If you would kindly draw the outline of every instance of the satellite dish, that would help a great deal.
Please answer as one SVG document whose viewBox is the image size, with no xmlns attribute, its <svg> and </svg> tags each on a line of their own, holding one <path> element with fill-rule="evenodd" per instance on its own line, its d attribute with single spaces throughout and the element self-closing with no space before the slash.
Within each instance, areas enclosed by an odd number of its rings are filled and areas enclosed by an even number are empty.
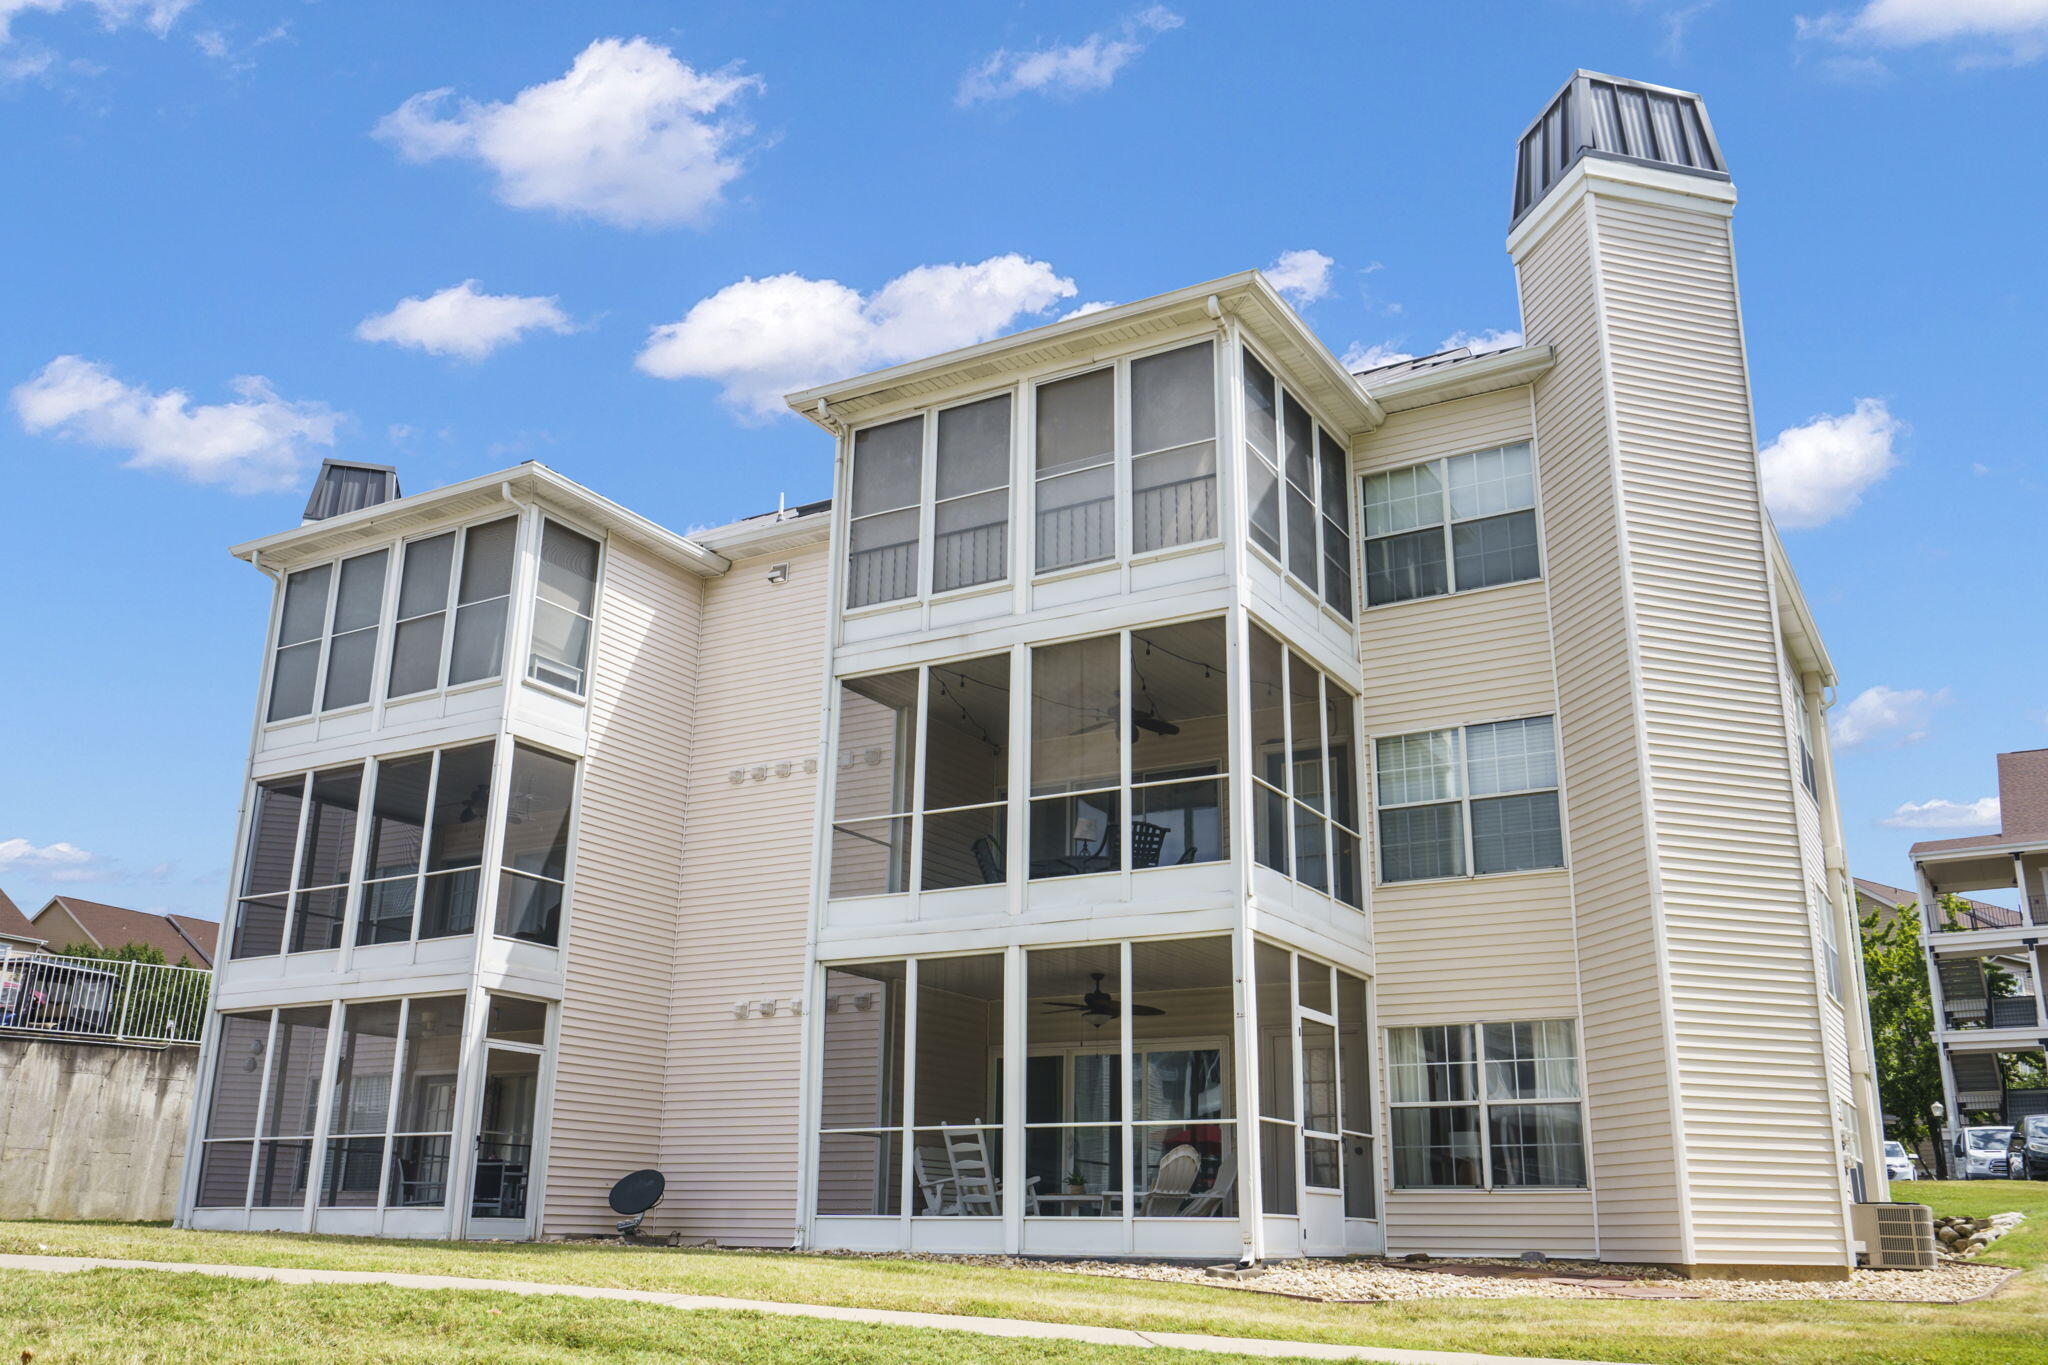
<svg viewBox="0 0 2048 1365">
<path fill-rule="evenodd" d="M 626 1217 L 616 1227 L 622 1238 L 636 1231 L 648 1211 L 660 1203 L 665 1194 L 665 1178 L 659 1170 L 643 1169 L 632 1172 L 615 1183 L 608 1197 L 608 1203 L 613 1211 Z"/>
</svg>

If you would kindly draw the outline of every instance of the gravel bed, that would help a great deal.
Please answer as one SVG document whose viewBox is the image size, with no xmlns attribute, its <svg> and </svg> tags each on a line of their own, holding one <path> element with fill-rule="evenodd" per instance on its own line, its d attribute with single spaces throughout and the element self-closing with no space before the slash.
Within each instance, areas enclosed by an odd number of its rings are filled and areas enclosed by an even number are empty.
<svg viewBox="0 0 2048 1365">
<path fill-rule="evenodd" d="M 1437 1259 L 1426 1268 L 1395 1260 L 1300 1260 L 1269 1263 L 1264 1274 L 1243 1280 L 1210 1276 L 1201 1266 L 1162 1262 L 1087 1260 L 1046 1260 L 1018 1257 L 888 1253 L 851 1253 L 855 1258 L 926 1261 L 1192 1284 L 1336 1302 L 1543 1297 L 1547 1298 L 1712 1301 L 1828 1300 L 1955 1303 L 2000 1289 L 2017 1271 L 1946 1257 L 1931 1271 L 1855 1271 L 1844 1281 L 1683 1279 L 1658 1266 L 1553 1261 L 1536 1267 L 1520 1261 L 1484 1258 Z"/>
</svg>

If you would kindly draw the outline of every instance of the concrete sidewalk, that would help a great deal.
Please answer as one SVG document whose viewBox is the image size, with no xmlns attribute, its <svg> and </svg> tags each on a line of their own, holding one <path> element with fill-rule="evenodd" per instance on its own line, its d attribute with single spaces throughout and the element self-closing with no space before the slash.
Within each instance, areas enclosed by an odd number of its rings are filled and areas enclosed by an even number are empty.
<svg viewBox="0 0 2048 1365">
<path fill-rule="evenodd" d="M 0 1255 L 0 1269 L 57 1272 L 115 1269 L 178 1272 L 296 1284 L 383 1285 L 415 1289 L 484 1291 L 649 1303 L 687 1310 L 758 1313 L 879 1325 L 965 1332 L 987 1336 L 1063 1340 L 1133 1348 L 1165 1347 L 1272 1358 L 1384 1362 L 1388 1365 L 1606 1365 L 1610 1363 L 1422 1350 L 1413 1350 L 1163 1332 L 1011 1319 L 804 1304 L 670 1293 L 655 1291 L 399 1273 L 142 1261 L 62 1256 Z"/>
</svg>

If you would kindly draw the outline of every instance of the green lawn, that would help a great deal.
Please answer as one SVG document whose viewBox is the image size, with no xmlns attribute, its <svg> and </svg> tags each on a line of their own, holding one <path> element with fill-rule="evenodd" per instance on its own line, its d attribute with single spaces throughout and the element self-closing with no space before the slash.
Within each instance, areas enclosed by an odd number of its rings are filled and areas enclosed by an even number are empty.
<svg viewBox="0 0 2048 1365">
<path fill-rule="evenodd" d="M 2020 1208 L 2030 1220 L 1984 1259 L 2031 1270 L 1994 1299 L 1957 1306 L 1825 1302 L 1731 1303 L 1549 1300 L 1460 1300 L 1352 1306 L 1305 1303 L 1223 1289 L 958 1265 L 718 1251 L 616 1248 L 551 1244 L 466 1245 L 273 1235 L 181 1232 L 157 1226 L 62 1223 L 0 1223 L 0 1252 L 98 1255 L 121 1258 L 400 1271 L 655 1289 L 681 1292 L 1271 1338 L 1684 1365 L 2041 1365 L 2048 1349 L 2048 1184 L 1923 1182 L 1897 1191 L 1946 1213 L 1983 1214 Z M 626 1306 L 562 1306 L 562 1322 Z M 14 1320 L 14 1304 L 0 1301 L 0 1324 Z"/>
<path fill-rule="evenodd" d="M 722 1365 L 759 1361 L 790 1365 L 890 1365 L 911 1360 L 939 1365 L 1114 1365 L 1131 1360 L 1125 1349 L 1065 1342 L 1017 1340 L 738 1313 L 683 1312 L 656 1305 L 491 1293 L 457 1293 L 364 1286 L 292 1286 L 145 1271 L 102 1271 L 74 1274 L 0 1271 L 0 1355 L 10 1362 L 33 1352 L 37 1365 L 286 1365 L 291 1362 L 375 1361 L 382 1365 L 476 1362 L 480 1365 L 554 1365 L 558 1362 L 602 1362 L 606 1365 Z M 1146 1365 L 1252 1365 L 1251 1357 L 1148 1349 Z"/>
</svg>

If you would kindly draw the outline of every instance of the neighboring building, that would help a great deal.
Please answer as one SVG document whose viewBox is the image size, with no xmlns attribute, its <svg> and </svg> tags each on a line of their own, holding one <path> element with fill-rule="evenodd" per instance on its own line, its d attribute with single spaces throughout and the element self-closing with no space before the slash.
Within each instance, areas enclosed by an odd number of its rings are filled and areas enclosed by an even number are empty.
<svg viewBox="0 0 2048 1365">
<path fill-rule="evenodd" d="M 58 952 L 71 945 L 86 944 L 103 949 L 117 949 L 131 944 L 160 949 L 169 964 L 212 968 L 219 926 L 212 922 L 182 915 L 138 911 L 68 896 L 54 896 L 32 919 L 33 932 L 46 939 L 48 952 Z"/>
<path fill-rule="evenodd" d="M 1931 982 L 1947 1112 L 1956 1127 L 1980 1119 L 2009 1123 L 2027 1115 L 2048 1113 L 2048 1089 L 2007 1087 L 2008 1060 L 2021 1057 L 2040 1063 L 2048 1053 L 2048 1011 L 2042 1006 L 2043 926 L 2048 926 L 2048 749 L 1997 755 L 2002 829 L 1997 833 L 1917 843 L 1913 847 L 1924 942 L 1935 966 Z M 2019 907 L 1990 917 L 1971 910 L 1951 923 L 1940 909 L 1940 896 L 1997 889 L 2013 890 Z M 2022 993 L 1999 996 L 1992 992 L 1985 968 L 1987 963 L 2003 967 L 2020 981 Z"/>
<path fill-rule="evenodd" d="M 0 952 L 37 952 L 46 950 L 46 941 L 31 922 L 4 891 L 0 891 Z"/>
<path fill-rule="evenodd" d="M 608 1230 L 607 1186 L 634 1167 L 661 1167 L 671 1192 L 647 1226 L 736 1245 L 1223 1257 L 1418 1250 L 1654 1261 L 1714 1272 L 1842 1275 L 1855 1259 L 1848 1204 L 1885 1194 L 1858 957 L 1821 707 L 1835 677 L 1760 500 L 1729 232 L 1734 195 L 1695 97 L 1580 73 L 1523 138 L 1511 236 L 1528 344 L 1351 375 L 1254 271 L 791 396 L 838 443 L 833 500 L 680 537 L 536 464 L 323 516 L 235 551 L 277 581 L 230 920 L 180 1221 L 197 1227 L 521 1238 Z"/>
</svg>

